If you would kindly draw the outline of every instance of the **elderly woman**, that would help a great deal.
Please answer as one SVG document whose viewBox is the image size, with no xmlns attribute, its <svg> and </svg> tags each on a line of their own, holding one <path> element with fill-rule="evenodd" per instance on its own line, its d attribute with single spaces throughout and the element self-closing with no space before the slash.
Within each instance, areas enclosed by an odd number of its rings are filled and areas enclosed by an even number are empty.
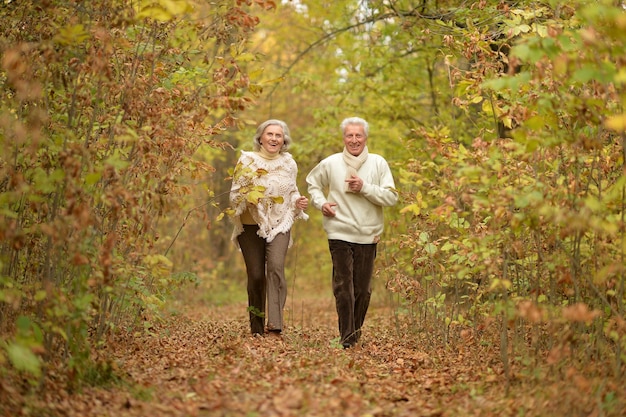
<svg viewBox="0 0 626 417">
<path fill-rule="evenodd" d="M 250 324 L 251 334 L 259 335 L 267 334 L 280 337 L 283 329 L 283 312 L 287 296 L 287 285 L 284 268 L 287 250 L 292 241 L 290 231 L 296 219 L 309 219 L 305 211 L 308 205 L 308 199 L 300 195 L 296 183 L 298 168 L 292 156 L 287 151 L 292 141 L 287 124 L 280 120 L 271 119 L 259 125 L 253 139 L 254 145 L 254 152 L 242 151 L 234 171 L 230 197 L 234 228 L 232 238 L 242 251 L 247 271 L 247 286 Z"/>
</svg>

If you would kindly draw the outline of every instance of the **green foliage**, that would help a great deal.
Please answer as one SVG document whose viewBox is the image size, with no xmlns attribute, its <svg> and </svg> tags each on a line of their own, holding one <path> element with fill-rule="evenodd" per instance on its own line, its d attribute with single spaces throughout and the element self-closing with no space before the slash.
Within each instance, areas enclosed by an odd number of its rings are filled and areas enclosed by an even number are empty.
<svg viewBox="0 0 626 417">
<path fill-rule="evenodd" d="M 28 317 L 20 316 L 16 321 L 16 335 L 13 341 L 7 341 L 5 347 L 9 361 L 15 369 L 23 371 L 36 377 L 40 376 L 42 372 L 40 358 L 34 353 L 43 349 L 43 334 L 39 326 L 31 321 Z"/>
<path fill-rule="evenodd" d="M 119 376 L 115 365 L 106 361 L 98 361 L 96 362 L 91 362 L 81 369 L 82 373 L 81 379 L 87 384 L 91 386 L 107 387 L 112 385 L 119 384 L 121 380 L 120 376 Z"/>
<path fill-rule="evenodd" d="M 400 245 L 389 286 L 420 306 L 421 315 L 441 322 L 439 334 L 447 341 L 462 329 L 478 325 L 485 316 L 497 319 L 504 334 L 501 347 L 504 353 L 510 348 L 507 333 L 513 322 L 513 347 L 529 354 L 560 344 L 560 337 L 574 332 L 575 345 L 606 359 L 616 366 L 608 371 L 620 375 L 624 364 L 618 353 L 624 348 L 626 333 L 614 324 L 624 319 L 624 236 L 622 226 L 625 203 L 623 130 L 619 123 L 626 95 L 619 68 L 626 45 L 616 29 L 624 23 L 624 11 L 605 3 L 581 2 L 582 7 L 564 6 L 533 8 L 529 5 L 499 13 L 501 40 L 495 49 L 493 36 L 480 36 L 470 45 L 458 41 L 459 51 L 474 63 L 464 71 L 457 71 L 454 103 L 476 122 L 471 141 L 463 131 L 452 139 L 447 131 L 426 127 L 418 129 L 408 151 L 419 156 L 404 166 L 398 179 L 407 193 L 402 213 L 409 217 L 407 232 L 393 241 Z M 527 330 L 534 333 L 532 350 L 516 343 L 516 335 Z M 550 342 L 538 329 L 537 324 L 553 324 L 553 338 Z M 509 67 L 507 74 L 487 59 L 491 54 Z M 503 129 L 487 129 L 489 120 L 496 121 Z M 503 356 L 507 371 L 511 358 Z M 466 36 L 473 36 L 468 25 Z M 497 131 L 508 137 L 490 134 Z M 611 348 L 613 341 L 621 347 Z"/>
<path fill-rule="evenodd" d="M 253 306 L 249 306 L 247 310 L 250 313 L 258 317 L 265 317 L 265 312 L 261 311 L 257 308 Z"/>
</svg>

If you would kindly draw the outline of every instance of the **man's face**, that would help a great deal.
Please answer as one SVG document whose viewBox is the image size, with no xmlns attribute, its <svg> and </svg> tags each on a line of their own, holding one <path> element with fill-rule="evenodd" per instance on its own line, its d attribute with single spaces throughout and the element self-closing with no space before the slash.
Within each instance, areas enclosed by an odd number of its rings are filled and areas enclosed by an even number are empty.
<svg viewBox="0 0 626 417">
<path fill-rule="evenodd" d="M 367 138 L 365 134 L 363 126 L 359 125 L 347 125 L 344 131 L 344 144 L 347 150 L 351 155 L 356 156 L 360 155 L 364 149 L 366 145 Z"/>
</svg>

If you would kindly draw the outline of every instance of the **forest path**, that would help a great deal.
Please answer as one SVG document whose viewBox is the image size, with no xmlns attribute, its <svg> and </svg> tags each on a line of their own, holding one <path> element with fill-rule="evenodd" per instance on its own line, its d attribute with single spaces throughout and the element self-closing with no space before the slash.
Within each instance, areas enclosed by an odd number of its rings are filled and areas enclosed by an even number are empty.
<svg viewBox="0 0 626 417">
<path fill-rule="evenodd" d="M 329 416 L 461 416 L 516 415 L 514 403 L 510 408 L 505 399 L 503 378 L 492 373 L 486 362 L 479 368 L 461 352 L 424 352 L 421 348 L 396 336 L 398 332 L 388 308 L 373 305 L 368 315 L 361 344 L 345 351 L 337 343 L 336 315 L 330 298 L 305 298 L 288 300 L 287 320 L 296 323 L 286 327 L 282 340 L 266 337 L 253 337 L 249 335 L 245 304 L 239 303 L 219 307 L 180 302 L 178 311 L 152 330 L 152 335 L 113 340 L 109 346 L 116 374 L 121 374 L 130 385 L 118 384 L 108 387 L 90 387 L 77 394 L 49 398 L 50 411 L 66 416 Z"/>
</svg>

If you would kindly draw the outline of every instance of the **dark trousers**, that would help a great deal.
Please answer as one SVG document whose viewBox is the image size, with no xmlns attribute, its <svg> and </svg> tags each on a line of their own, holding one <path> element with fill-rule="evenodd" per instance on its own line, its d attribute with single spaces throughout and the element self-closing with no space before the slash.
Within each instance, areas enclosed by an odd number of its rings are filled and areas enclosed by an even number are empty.
<svg viewBox="0 0 626 417">
<path fill-rule="evenodd" d="M 244 259 L 248 276 L 247 287 L 251 334 L 263 334 L 265 329 L 266 305 L 267 300 L 267 326 L 269 330 L 281 331 L 283 327 L 283 312 L 287 296 L 287 285 L 284 272 L 286 255 L 290 239 L 290 232 L 279 234 L 270 242 L 257 235 L 258 225 L 244 225 L 244 231 L 237 237 Z"/>
<path fill-rule="evenodd" d="M 335 299 L 341 343 L 345 347 L 354 345 L 359 339 L 361 335 L 361 329 L 369 306 L 372 290 L 371 284 L 376 254 L 376 244 L 359 244 L 338 240 L 329 240 L 329 248 L 333 265 L 332 287 Z"/>
</svg>

